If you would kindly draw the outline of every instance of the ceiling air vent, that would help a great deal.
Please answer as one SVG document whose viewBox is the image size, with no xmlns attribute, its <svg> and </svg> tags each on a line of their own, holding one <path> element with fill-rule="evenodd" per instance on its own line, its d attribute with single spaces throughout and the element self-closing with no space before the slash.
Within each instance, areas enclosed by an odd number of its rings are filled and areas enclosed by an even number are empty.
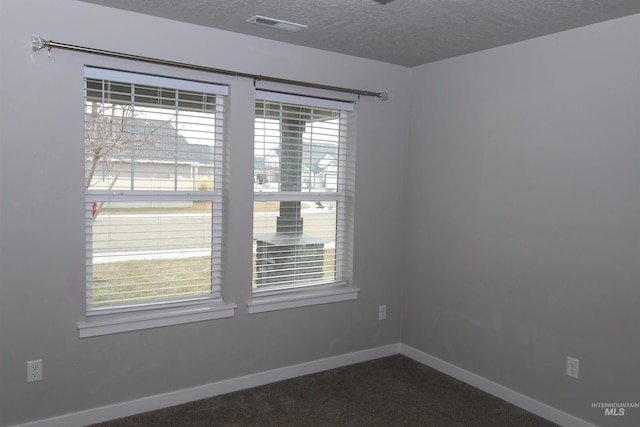
<svg viewBox="0 0 640 427">
<path fill-rule="evenodd" d="M 245 21 L 247 22 L 269 27 L 275 28 L 288 31 L 295 32 L 307 27 L 306 25 L 290 22 L 272 18 L 256 15 Z"/>
</svg>

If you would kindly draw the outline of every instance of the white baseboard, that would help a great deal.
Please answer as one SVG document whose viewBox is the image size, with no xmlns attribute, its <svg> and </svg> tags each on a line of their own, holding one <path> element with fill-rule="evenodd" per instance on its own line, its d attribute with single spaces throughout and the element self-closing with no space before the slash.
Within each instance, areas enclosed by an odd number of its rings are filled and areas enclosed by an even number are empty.
<svg viewBox="0 0 640 427">
<path fill-rule="evenodd" d="M 191 388 L 96 408 L 23 424 L 15 427 L 79 427 L 164 408 L 284 380 L 392 355 L 401 354 L 519 407 L 565 427 L 596 427 L 590 423 L 503 386 L 457 366 L 404 344 L 399 343 L 313 361 L 208 384 Z"/>
<path fill-rule="evenodd" d="M 404 344 L 400 344 L 401 354 L 432 368 L 510 403 L 514 405 L 564 427 L 595 427 L 594 425 L 574 416 L 510 389 L 464 369 Z"/>
<path fill-rule="evenodd" d="M 191 388 L 96 408 L 23 424 L 16 427 L 79 427 L 164 408 L 228 393 L 327 370 L 388 356 L 399 354 L 401 347 L 400 343 L 384 346 L 327 358 L 222 381 Z"/>
</svg>

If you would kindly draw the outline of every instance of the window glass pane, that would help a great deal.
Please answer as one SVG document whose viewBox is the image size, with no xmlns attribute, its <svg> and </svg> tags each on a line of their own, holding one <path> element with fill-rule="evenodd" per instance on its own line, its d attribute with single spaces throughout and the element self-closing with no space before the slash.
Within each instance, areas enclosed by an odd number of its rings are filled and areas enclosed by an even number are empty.
<svg viewBox="0 0 640 427">
<path fill-rule="evenodd" d="M 338 200 L 328 201 L 303 201 L 299 202 L 281 201 L 264 201 L 254 202 L 254 217 L 253 221 L 254 233 L 254 290 L 306 286 L 313 284 L 330 283 L 337 279 L 336 260 L 336 245 Z M 289 215 L 298 213 L 299 217 L 294 216 L 288 221 L 283 220 L 283 214 L 287 215 L 287 210 Z M 305 233 L 300 233 L 301 228 Z"/>
<path fill-rule="evenodd" d="M 216 133 L 219 127 L 215 113 L 207 112 L 185 111 L 88 101 L 86 108 L 86 186 L 95 190 L 127 190 L 190 191 L 198 189 L 213 189 L 216 161 L 221 156 Z"/>
<path fill-rule="evenodd" d="M 256 109 L 255 130 L 255 166 L 256 191 L 272 191 L 315 192 L 336 191 L 338 183 L 337 177 L 339 168 L 341 131 L 344 126 L 339 111 L 317 108 L 281 105 L 258 100 Z"/>
<path fill-rule="evenodd" d="M 91 242 L 89 267 L 87 306 L 94 309 L 124 304 L 136 304 L 208 296 L 218 291 L 212 287 L 218 273 L 212 270 L 212 257 L 220 255 L 212 253 L 212 202 L 200 201 L 97 201 L 87 204 L 88 215 L 93 217 L 90 227 Z"/>
</svg>

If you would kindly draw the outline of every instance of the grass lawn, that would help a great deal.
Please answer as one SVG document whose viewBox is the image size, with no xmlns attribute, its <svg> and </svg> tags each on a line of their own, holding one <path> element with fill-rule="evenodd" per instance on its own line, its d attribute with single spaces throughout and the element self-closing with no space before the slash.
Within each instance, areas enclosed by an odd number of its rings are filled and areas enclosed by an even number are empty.
<svg viewBox="0 0 640 427">
<path fill-rule="evenodd" d="M 206 257 L 184 259 L 131 261 L 97 264 L 93 266 L 94 283 L 93 294 L 93 304 L 96 308 L 105 306 L 118 305 L 124 302 L 147 302 L 179 296 L 188 296 L 207 295 L 211 290 L 211 259 Z"/>
<path fill-rule="evenodd" d="M 206 257 L 183 259 L 131 261 L 97 264 L 93 265 L 94 284 L 92 292 L 94 309 L 125 304 L 152 302 L 178 297 L 198 296 L 207 295 L 211 292 L 211 259 Z M 334 277 L 335 261 L 335 249 L 324 250 L 324 280 L 330 280 Z M 256 270 L 256 257 L 253 253 L 252 272 L 254 287 L 257 275 Z"/>
</svg>

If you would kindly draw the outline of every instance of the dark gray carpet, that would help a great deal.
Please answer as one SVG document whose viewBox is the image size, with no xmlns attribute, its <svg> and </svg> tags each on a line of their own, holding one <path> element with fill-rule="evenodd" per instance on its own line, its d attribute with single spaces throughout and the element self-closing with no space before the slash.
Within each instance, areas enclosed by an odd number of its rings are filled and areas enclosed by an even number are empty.
<svg viewBox="0 0 640 427">
<path fill-rule="evenodd" d="M 403 356 L 397 355 L 322 372 L 258 387 L 95 425 L 95 427 L 148 426 L 158 427 L 243 426 L 467 426 L 480 427 L 519 426 L 556 426 L 550 422 Z"/>
</svg>

